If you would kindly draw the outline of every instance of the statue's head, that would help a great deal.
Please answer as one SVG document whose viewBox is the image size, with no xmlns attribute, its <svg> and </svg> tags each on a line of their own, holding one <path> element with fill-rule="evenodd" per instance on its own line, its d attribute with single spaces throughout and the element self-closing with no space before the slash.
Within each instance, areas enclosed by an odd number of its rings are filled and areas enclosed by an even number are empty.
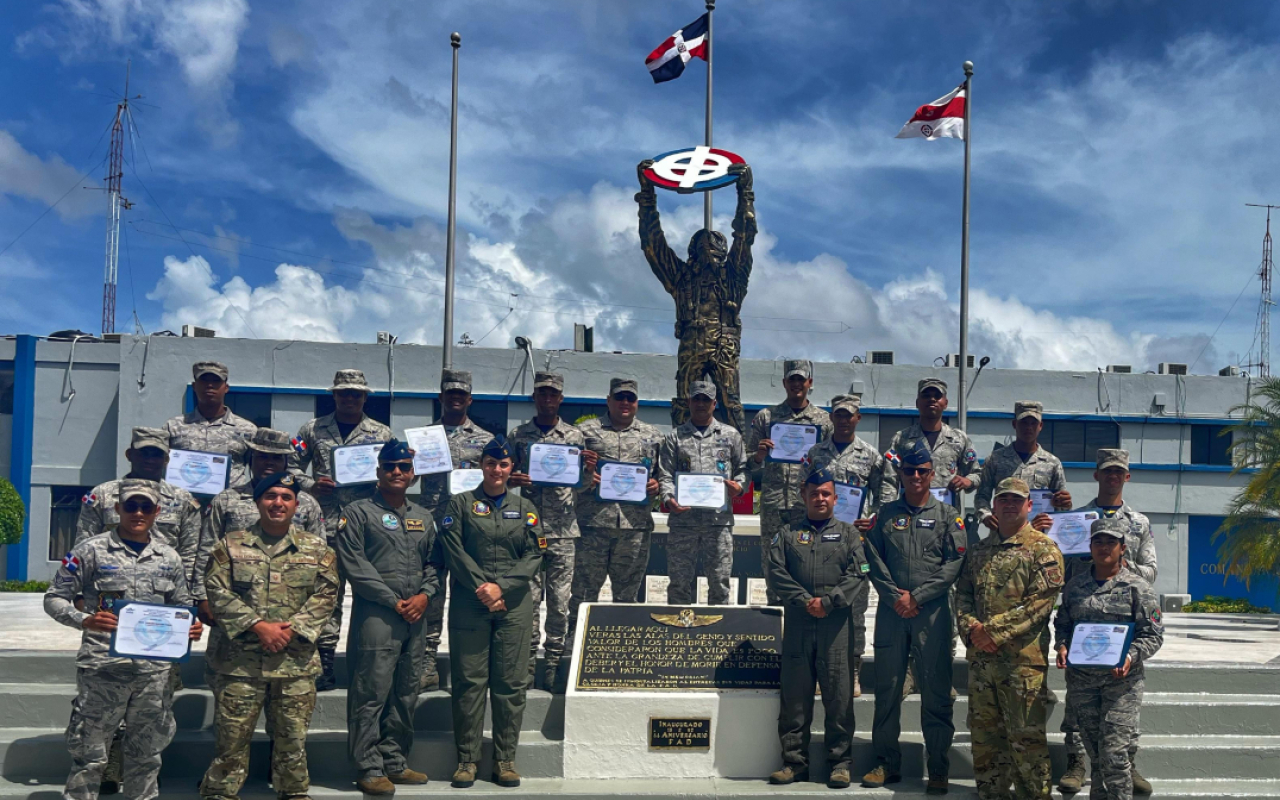
<svg viewBox="0 0 1280 800">
<path fill-rule="evenodd" d="M 703 264 L 718 265 L 723 264 L 727 257 L 728 251 L 726 236 L 716 231 L 710 231 L 703 229 L 694 234 L 690 242 L 688 250 L 688 259 L 691 264 Z"/>
</svg>

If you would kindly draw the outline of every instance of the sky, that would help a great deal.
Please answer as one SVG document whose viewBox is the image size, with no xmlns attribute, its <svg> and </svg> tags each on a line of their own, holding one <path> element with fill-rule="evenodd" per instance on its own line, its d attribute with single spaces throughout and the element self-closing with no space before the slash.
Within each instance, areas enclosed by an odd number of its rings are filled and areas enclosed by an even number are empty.
<svg viewBox="0 0 1280 800">
<path fill-rule="evenodd" d="M 404 342 L 441 343 L 448 183 L 451 31 L 461 32 L 455 335 L 486 346 L 509 347 L 518 334 L 545 348 L 571 348 L 575 321 L 594 325 L 596 350 L 675 353 L 673 302 L 647 268 L 636 232 L 636 162 L 702 141 L 706 64 L 695 60 L 678 80 L 654 86 L 642 62 L 650 50 L 703 11 L 689 1 L 505 0 L 405 4 L 355 0 L 51 0 L 10 5 L 0 21 L 0 64 L 8 89 L 0 125 L 0 332 L 100 331 L 106 209 L 103 187 L 109 130 L 130 58 L 134 121 L 125 146 L 117 331 L 150 333 L 195 323 L 224 336 L 370 342 L 384 329 Z M 1274 90 L 1280 83 L 1280 5 L 1265 0 L 1025 2 L 719 0 L 715 18 L 715 143 L 752 164 L 760 229 L 744 314 L 743 356 L 848 361 L 872 350 L 895 350 L 899 363 L 929 364 L 958 344 L 963 142 L 894 139 L 915 108 L 953 90 L 973 60 L 970 348 L 998 368 L 1093 370 L 1109 364 L 1189 363 L 1197 374 L 1256 360 L 1264 212 L 1245 203 L 1280 203 L 1280 149 L 1274 145 Z M 667 237 L 680 254 L 702 221 L 701 198 L 659 191 Z M 730 187 L 716 192 L 716 227 L 727 232 L 735 197 Z"/>
</svg>

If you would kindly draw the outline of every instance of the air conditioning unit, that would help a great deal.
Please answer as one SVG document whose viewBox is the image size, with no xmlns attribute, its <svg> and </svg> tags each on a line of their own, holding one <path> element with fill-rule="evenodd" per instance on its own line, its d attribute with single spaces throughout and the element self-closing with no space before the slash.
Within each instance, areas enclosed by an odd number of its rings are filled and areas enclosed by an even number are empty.
<svg viewBox="0 0 1280 800">
<path fill-rule="evenodd" d="M 384 331 L 378 331 L 376 335 L 376 343 L 379 345 L 389 345 L 393 343 L 395 338 L 390 332 Z"/>
<path fill-rule="evenodd" d="M 102 335 L 102 341 L 109 343 L 120 343 L 124 334 L 122 333 L 106 333 Z"/>
<path fill-rule="evenodd" d="M 216 338 L 216 330 L 192 325 L 182 325 L 182 336 L 190 338 Z"/>
<path fill-rule="evenodd" d="M 1218 375 L 1225 377 L 1240 377 L 1242 373 L 1240 366 L 1226 366 L 1219 370 Z"/>
<path fill-rule="evenodd" d="M 892 365 L 895 363 L 895 355 L 894 351 L 867 351 L 866 364 Z"/>
<path fill-rule="evenodd" d="M 1126 374 L 1131 374 L 1133 370 L 1131 365 L 1108 365 L 1105 370 L 1107 373 Z"/>
<path fill-rule="evenodd" d="M 1180 375 L 1184 376 L 1188 374 L 1188 365 L 1180 363 L 1162 362 L 1158 364 L 1157 373 L 1161 375 Z"/>
<path fill-rule="evenodd" d="M 958 368 L 960 364 L 960 358 L 959 354 L 948 354 L 945 358 L 945 366 L 947 367 Z M 967 354 L 967 367 L 971 369 L 975 367 L 975 356 L 971 354 Z"/>
</svg>

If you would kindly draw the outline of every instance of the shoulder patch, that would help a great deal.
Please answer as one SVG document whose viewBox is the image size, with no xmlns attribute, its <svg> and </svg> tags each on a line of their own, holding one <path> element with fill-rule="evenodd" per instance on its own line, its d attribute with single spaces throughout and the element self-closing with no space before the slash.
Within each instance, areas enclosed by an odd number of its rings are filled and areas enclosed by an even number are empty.
<svg viewBox="0 0 1280 800">
<path fill-rule="evenodd" d="M 546 537 L 540 537 L 537 539 L 540 550 L 546 550 L 548 545 Z"/>
<path fill-rule="evenodd" d="M 447 528 L 452 526 L 454 522 L 454 517 L 447 515 L 442 519 L 442 526 Z"/>
<path fill-rule="evenodd" d="M 1157 608 L 1153 610 L 1150 619 L 1154 624 L 1160 624 L 1162 620 L 1162 612 Z"/>
<path fill-rule="evenodd" d="M 863 562 L 860 567 L 860 571 L 865 574 L 869 572 L 870 568 L 869 563 Z"/>
<path fill-rule="evenodd" d="M 348 517 L 344 515 L 340 517 L 337 526 L 337 530 L 343 530 L 348 524 Z"/>
<path fill-rule="evenodd" d="M 98 496 L 94 493 L 89 493 L 82 496 L 82 503 L 87 506 L 92 507 L 97 505 L 98 501 Z"/>
<path fill-rule="evenodd" d="M 535 527 L 539 522 L 539 517 L 535 512 L 531 511 L 526 513 L 525 518 L 525 523 L 527 527 Z"/>
<path fill-rule="evenodd" d="M 974 452 L 972 447 L 970 447 L 965 449 L 964 454 L 964 463 L 971 464 L 978 460 L 978 454 Z"/>
<path fill-rule="evenodd" d="M 335 552 L 330 548 L 321 559 L 319 564 L 323 567 L 327 568 L 336 564 L 337 558 Z"/>
<path fill-rule="evenodd" d="M 215 548 L 213 555 L 214 559 L 220 564 L 227 564 L 230 559 L 228 552 L 223 548 Z"/>
<path fill-rule="evenodd" d="M 68 552 L 62 560 L 62 567 L 68 572 L 73 574 L 77 572 L 81 563 L 79 558 L 71 552 Z"/>
<path fill-rule="evenodd" d="M 962 517 L 957 516 L 955 520 L 955 524 L 962 529 L 964 528 L 964 522 Z"/>
</svg>

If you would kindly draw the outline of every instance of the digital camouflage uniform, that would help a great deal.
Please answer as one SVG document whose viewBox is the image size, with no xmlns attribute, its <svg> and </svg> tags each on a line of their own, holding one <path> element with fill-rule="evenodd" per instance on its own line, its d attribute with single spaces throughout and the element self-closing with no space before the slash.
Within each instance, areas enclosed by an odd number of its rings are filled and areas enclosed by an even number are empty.
<svg viewBox="0 0 1280 800">
<path fill-rule="evenodd" d="M 1031 490 L 1066 491 L 1067 485 L 1065 473 L 1061 460 L 1041 446 L 1024 461 L 1011 443 L 994 451 L 983 463 L 980 475 L 980 481 L 975 497 L 975 507 L 980 519 L 991 515 L 993 491 L 998 483 L 1007 478 L 1018 478 L 1026 482 Z"/>
<path fill-rule="evenodd" d="M 215 721 L 215 756 L 199 788 L 202 798 L 236 798 L 246 776 L 251 738 L 264 705 L 271 718 L 273 787 L 280 797 L 306 795 L 310 787 L 305 744 L 316 697 L 314 678 L 321 671 L 316 642 L 337 601 L 336 555 L 319 537 L 292 525 L 284 537 L 268 536 L 257 521 L 249 529 L 230 532 L 214 546 L 205 582 L 211 610 L 224 634 L 225 648 L 218 668 L 221 678 Z M 285 650 L 268 654 L 252 627 L 260 622 L 290 622 L 293 635 Z"/>
<path fill-rule="evenodd" d="M 520 494 L 531 501 L 540 514 L 543 537 L 548 540 L 543 559 L 543 569 L 533 577 L 530 587 L 533 606 L 530 665 L 535 664 L 540 637 L 540 604 L 544 591 L 547 605 L 545 663 L 548 671 L 560 663 L 566 642 L 570 598 L 575 568 L 576 542 L 580 535 L 575 509 L 576 490 L 583 485 L 584 475 L 589 483 L 589 474 L 584 463 L 576 486 L 529 486 L 520 488 Z M 559 418 L 554 427 L 544 433 L 533 420 L 513 428 L 507 438 L 515 456 L 514 472 L 529 473 L 529 447 L 535 443 L 550 443 L 584 448 L 584 438 L 579 428 Z"/>
<path fill-rule="evenodd" d="M 212 420 L 207 419 L 196 409 L 167 421 L 164 428 L 169 433 L 169 448 L 229 454 L 231 460 L 228 481 L 229 488 L 247 485 L 250 481 L 247 442 L 258 428 L 253 423 L 238 416 L 228 408 L 222 416 Z"/>
<path fill-rule="evenodd" d="M 1063 583 L 1063 559 L 1052 539 L 1028 525 L 1005 540 L 994 531 L 973 548 L 956 588 L 958 630 L 968 646 L 969 674 L 969 717 L 975 774 L 980 798 L 1049 798 L 1050 762 L 1045 730 L 1046 708 L 1042 691 L 1047 665 L 1040 641 Z M 970 628 L 979 621 L 1000 648 L 994 655 L 974 647 L 969 638 Z"/>
<path fill-rule="evenodd" d="M 1126 678 L 1115 678 L 1110 669 L 1067 668 L 1067 706 L 1080 727 L 1092 769 L 1090 800 L 1128 800 L 1133 797 L 1131 750 L 1138 734 L 1140 707 L 1144 690 L 1144 664 L 1163 644 L 1163 628 L 1157 598 L 1149 583 L 1123 564 L 1119 574 L 1099 585 L 1090 570 L 1082 570 L 1067 583 L 1055 622 L 1056 645 L 1070 647 L 1075 625 L 1082 622 L 1133 622 L 1137 628 L 1129 651 L 1133 663 Z"/>
<path fill-rule="evenodd" d="M 922 440 L 932 453 L 934 474 L 930 484 L 934 488 L 945 488 L 954 476 L 959 475 L 973 481 L 975 491 L 981 487 L 982 479 L 975 450 L 968 434 L 943 422 L 935 444 L 929 445 L 927 436 L 918 421 L 894 434 L 889 451 L 900 456 L 913 442 Z M 897 498 L 900 488 L 896 469 L 887 469 L 885 473 L 883 497 L 886 501 Z"/>
<path fill-rule="evenodd" d="M 807 768 L 816 681 L 821 692 L 825 715 L 825 741 L 828 768 L 849 768 L 854 721 L 849 650 L 850 606 L 858 586 L 865 583 L 869 568 L 863 550 L 861 534 L 853 525 L 831 518 L 819 527 L 806 517 L 788 524 L 771 539 L 767 580 L 784 608 L 779 729 L 784 765 L 799 771 Z M 820 619 L 809 614 L 805 605 L 817 596 L 828 614 Z"/>
<path fill-rule="evenodd" d="M 695 603 L 699 560 L 708 579 L 708 601 L 711 606 L 727 604 L 732 564 L 734 518 L 729 500 L 719 509 L 693 508 L 682 513 L 668 515 L 668 605 L 689 605 Z M 716 473 L 745 487 L 747 479 L 746 457 L 742 437 L 734 428 L 714 418 L 704 432 L 687 421 L 666 435 L 660 448 L 660 473 L 661 495 L 664 502 L 675 502 L 677 472 Z"/>
<path fill-rule="evenodd" d="M 184 564 L 184 572 L 189 587 L 193 586 L 197 554 L 200 544 L 202 519 L 200 505 L 190 493 L 180 487 L 163 480 L 156 482 L 160 496 L 160 513 L 151 532 L 165 544 L 177 551 Z M 84 499 L 77 522 L 75 544 L 79 544 L 89 538 L 116 528 L 121 520 L 115 506 L 118 501 L 121 482 L 135 477 L 131 474 L 122 479 L 112 480 L 96 486 Z"/>
<path fill-rule="evenodd" d="M 168 688 L 171 665 L 167 662 L 109 656 L 111 633 L 83 630 L 83 621 L 93 613 L 75 609 L 76 597 L 83 597 L 84 609 L 109 609 L 114 601 L 132 601 L 185 607 L 192 604 L 183 563 L 177 552 L 156 537 L 137 553 L 113 531 L 88 538 L 73 547 L 58 570 L 44 600 L 45 612 L 61 624 L 83 631 L 77 659 L 77 692 L 65 738 L 72 764 L 63 795 L 71 800 L 95 799 L 107 763 L 109 743 L 123 720 L 126 728 L 123 741 L 123 787 L 126 800 L 148 800 L 159 796 L 158 783 L 162 752 L 176 731 Z"/>
</svg>

